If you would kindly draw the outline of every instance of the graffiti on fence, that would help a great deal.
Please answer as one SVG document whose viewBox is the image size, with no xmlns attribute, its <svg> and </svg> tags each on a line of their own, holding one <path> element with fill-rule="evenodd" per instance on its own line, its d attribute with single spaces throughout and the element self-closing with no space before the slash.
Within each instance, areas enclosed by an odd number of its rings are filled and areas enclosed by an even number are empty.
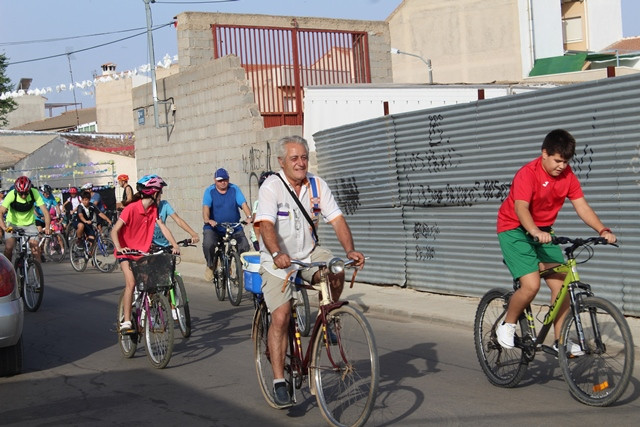
<svg viewBox="0 0 640 427">
<path fill-rule="evenodd" d="M 436 254 L 435 247 L 431 243 L 436 241 L 437 238 L 440 233 L 440 229 L 437 223 L 435 224 L 430 224 L 422 222 L 416 222 L 414 225 L 413 237 L 416 241 L 415 250 L 415 255 L 416 261 L 428 261 L 434 259 Z"/>
<path fill-rule="evenodd" d="M 357 182 L 355 177 L 341 177 L 336 180 L 336 185 L 334 191 L 336 201 L 344 213 L 348 215 L 353 215 L 357 211 L 361 204 L 359 197 L 359 192 Z"/>
</svg>

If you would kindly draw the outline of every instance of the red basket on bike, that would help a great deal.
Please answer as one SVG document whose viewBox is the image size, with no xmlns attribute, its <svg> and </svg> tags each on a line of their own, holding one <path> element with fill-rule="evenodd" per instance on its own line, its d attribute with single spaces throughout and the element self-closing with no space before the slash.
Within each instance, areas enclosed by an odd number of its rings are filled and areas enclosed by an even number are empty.
<svg viewBox="0 0 640 427">
<path fill-rule="evenodd" d="M 172 258 L 172 254 L 160 254 L 156 255 L 151 255 L 142 257 L 134 263 L 132 268 L 136 282 L 139 291 L 154 291 L 159 288 L 163 289 L 171 286 L 171 276 L 173 273 Z"/>
</svg>

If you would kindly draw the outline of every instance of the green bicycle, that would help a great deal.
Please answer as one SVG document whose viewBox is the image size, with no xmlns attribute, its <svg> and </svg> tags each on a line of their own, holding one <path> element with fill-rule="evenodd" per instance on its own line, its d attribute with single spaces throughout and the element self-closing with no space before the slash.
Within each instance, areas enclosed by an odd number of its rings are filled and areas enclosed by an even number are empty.
<svg viewBox="0 0 640 427">
<path fill-rule="evenodd" d="M 528 365 L 539 350 L 557 357 L 565 381 L 572 396 L 582 403 L 593 406 L 608 406 L 617 401 L 627 388 L 634 366 L 634 345 L 627 321 L 617 307 L 606 299 L 594 296 L 590 285 L 580 281 L 576 264 L 587 262 L 593 257 L 595 244 L 609 244 L 603 237 L 579 238 L 554 237 L 552 243 L 561 245 L 570 244 L 565 249 L 566 263 L 540 272 L 542 277 L 553 272 L 566 274 L 562 288 L 543 320 L 540 332 L 536 335 L 533 313 L 529 305 L 518 320 L 519 329 L 516 333 L 514 349 L 504 350 L 497 341 L 496 329 L 504 319 L 509 300 L 513 292 L 503 289 L 492 289 L 483 296 L 477 309 L 474 326 L 474 339 L 477 356 L 482 369 L 492 384 L 505 388 L 515 387 L 525 375 Z M 570 310 L 562 324 L 557 349 L 543 344 L 567 295 L 570 302 Z M 586 261 L 577 262 L 575 253 L 578 249 L 587 253 Z M 568 350 L 574 345 L 580 345 L 580 356 Z M 519 281 L 514 279 L 514 290 L 520 286 Z"/>
</svg>

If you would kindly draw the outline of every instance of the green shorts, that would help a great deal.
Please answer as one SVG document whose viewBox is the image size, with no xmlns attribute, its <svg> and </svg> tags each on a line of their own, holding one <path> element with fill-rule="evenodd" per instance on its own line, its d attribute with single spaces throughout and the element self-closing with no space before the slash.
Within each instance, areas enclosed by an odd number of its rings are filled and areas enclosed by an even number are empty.
<svg viewBox="0 0 640 427">
<path fill-rule="evenodd" d="M 525 275 L 539 270 L 539 263 L 564 263 L 564 258 L 561 247 L 550 243 L 546 244 L 535 243 L 533 239 L 523 228 L 519 228 L 498 233 L 498 238 L 504 261 L 508 268 L 513 278 L 519 278 Z"/>
</svg>

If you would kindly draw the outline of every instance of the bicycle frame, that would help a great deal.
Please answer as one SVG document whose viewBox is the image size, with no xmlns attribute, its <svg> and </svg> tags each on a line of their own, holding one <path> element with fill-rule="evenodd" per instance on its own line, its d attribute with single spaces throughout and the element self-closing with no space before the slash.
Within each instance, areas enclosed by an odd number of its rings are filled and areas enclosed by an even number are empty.
<svg viewBox="0 0 640 427">
<path fill-rule="evenodd" d="M 581 348 L 584 348 L 584 335 L 580 318 L 576 310 L 576 289 L 582 289 L 584 294 L 588 296 L 592 295 L 591 291 L 591 287 L 587 284 L 580 282 L 579 274 L 577 270 L 577 262 L 575 258 L 567 253 L 567 259 L 563 264 L 540 271 L 541 279 L 554 273 L 565 274 L 563 284 L 558 294 L 549 309 L 542 322 L 542 326 L 537 336 L 533 313 L 530 305 L 525 308 L 523 315 L 526 320 L 534 344 L 537 349 L 548 350 L 546 347 L 541 345 L 546 338 L 567 296 L 570 296 L 570 305 L 571 315 L 575 317 L 577 330 Z M 518 286 L 519 281 L 517 279 L 514 283 L 514 289 Z M 526 348 L 525 343 L 520 343 L 520 347 Z M 555 353 L 554 349 L 547 352 Z"/>
<path fill-rule="evenodd" d="M 321 273 L 321 279 L 316 285 L 304 284 L 300 286 L 291 281 L 290 285 L 304 287 L 308 289 L 320 290 L 322 297 L 319 308 L 319 312 L 314 324 L 307 347 L 306 351 L 303 351 L 301 339 L 301 334 L 298 327 L 297 314 L 295 310 L 291 310 L 291 318 L 289 324 L 289 346 L 292 357 L 291 364 L 294 376 L 302 378 L 306 377 L 311 363 L 312 350 L 318 333 L 322 333 L 328 357 L 333 367 L 338 367 L 329 350 L 330 340 L 327 330 L 327 314 L 332 310 L 348 304 L 348 301 L 342 300 L 335 302 L 331 300 L 331 293 L 329 287 L 327 266 L 323 266 L 320 271 Z M 338 345 L 341 357 L 345 363 L 348 361 L 340 343 L 340 336 L 338 335 Z"/>
</svg>

